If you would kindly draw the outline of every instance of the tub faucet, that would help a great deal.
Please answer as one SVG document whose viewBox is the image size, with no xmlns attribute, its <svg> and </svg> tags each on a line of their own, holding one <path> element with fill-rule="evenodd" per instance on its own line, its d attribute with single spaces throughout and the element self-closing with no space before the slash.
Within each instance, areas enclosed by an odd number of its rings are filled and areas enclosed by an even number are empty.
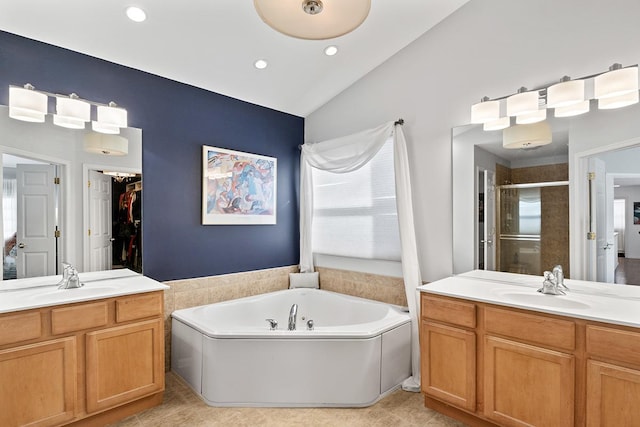
<svg viewBox="0 0 640 427">
<path fill-rule="evenodd" d="M 297 304 L 293 304 L 290 309 L 288 325 L 288 330 L 296 330 L 296 326 L 297 308 L 298 308 Z"/>
<path fill-rule="evenodd" d="M 80 282 L 77 270 L 70 264 L 63 262 L 63 277 L 61 281 L 58 285 L 58 289 L 68 289 L 79 288 L 85 285 Z"/>
</svg>

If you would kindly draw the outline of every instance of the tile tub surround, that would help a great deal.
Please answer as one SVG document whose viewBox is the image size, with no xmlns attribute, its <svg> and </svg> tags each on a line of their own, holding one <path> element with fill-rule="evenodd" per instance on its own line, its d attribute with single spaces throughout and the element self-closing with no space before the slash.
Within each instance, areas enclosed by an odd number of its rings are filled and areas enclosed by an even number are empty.
<svg viewBox="0 0 640 427">
<path fill-rule="evenodd" d="M 407 306 L 407 303 L 403 279 L 399 277 L 395 277 L 343 270 L 321 267 L 315 268 L 319 272 L 320 284 L 320 288 L 324 290 L 336 292 L 402 306 Z"/>
<path fill-rule="evenodd" d="M 165 293 L 165 370 L 169 372 L 171 364 L 171 313 L 176 310 L 287 289 L 289 285 L 289 273 L 299 272 L 297 265 L 276 268 L 197 278 L 177 280 L 164 282 L 169 288 Z M 326 290 L 369 299 L 402 306 L 407 306 L 403 279 L 401 278 L 328 268 L 318 267 L 320 282 L 320 288 Z"/>
<path fill-rule="evenodd" d="M 423 398 L 421 393 L 412 393 L 398 390 L 368 408 L 222 408 L 210 407 L 198 398 L 178 376 L 172 373 L 166 373 L 166 387 L 163 404 L 125 419 L 113 425 L 113 427 L 143 427 L 147 426 L 158 427 L 164 426 L 173 427 L 178 426 L 199 427 L 270 426 L 274 427 L 289 426 L 314 426 L 384 427 L 388 426 L 403 427 L 465 427 L 461 423 L 423 406 Z"/>
</svg>

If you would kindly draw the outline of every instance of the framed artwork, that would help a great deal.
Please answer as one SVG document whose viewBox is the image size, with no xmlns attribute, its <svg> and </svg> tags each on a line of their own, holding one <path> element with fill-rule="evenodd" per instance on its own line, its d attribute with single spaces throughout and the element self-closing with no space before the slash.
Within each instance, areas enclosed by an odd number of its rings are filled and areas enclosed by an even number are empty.
<svg viewBox="0 0 640 427">
<path fill-rule="evenodd" d="M 637 225 L 640 224 L 640 202 L 634 202 L 633 205 L 633 223 Z"/>
<path fill-rule="evenodd" d="M 203 145 L 202 225 L 276 224 L 277 158 L 270 157 Z"/>
</svg>

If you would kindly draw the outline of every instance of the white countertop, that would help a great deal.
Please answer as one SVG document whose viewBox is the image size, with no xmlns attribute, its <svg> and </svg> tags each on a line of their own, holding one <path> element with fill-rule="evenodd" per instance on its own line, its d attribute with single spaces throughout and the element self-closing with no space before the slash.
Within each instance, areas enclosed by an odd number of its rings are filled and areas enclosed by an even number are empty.
<svg viewBox="0 0 640 427">
<path fill-rule="evenodd" d="M 108 298 L 118 296 L 168 289 L 169 287 L 157 281 L 127 269 L 119 269 L 84 273 L 80 273 L 79 277 L 84 286 L 76 289 L 57 289 L 56 284 L 61 281 L 62 275 L 0 281 L 0 313 L 4 313 L 50 306 Z"/>
<path fill-rule="evenodd" d="M 435 294 L 552 314 L 640 328 L 640 286 L 612 284 L 565 279 L 565 283 L 570 289 L 566 295 L 546 295 L 536 292 L 542 286 L 543 278 L 536 276 L 479 270 L 475 270 L 466 273 L 433 282 L 419 287 L 418 291 Z"/>
</svg>

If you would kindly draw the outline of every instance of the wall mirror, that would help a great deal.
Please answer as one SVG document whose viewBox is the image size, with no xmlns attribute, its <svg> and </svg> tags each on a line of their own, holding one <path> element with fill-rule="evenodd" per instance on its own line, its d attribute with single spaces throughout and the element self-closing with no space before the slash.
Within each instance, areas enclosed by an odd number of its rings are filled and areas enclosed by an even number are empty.
<svg viewBox="0 0 640 427">
<path fill-rule="evenodd" d="M 503 149 L 503 131 L 483 131 L 482 125 L 466 125 L 452 129 L 453 191 L 453 273 L 457 274 L 476 269 L 484 269 L 538 275 L 559 263 L 570 278 L 640 285 L 640 218 L 640 185 L 640 107 L 636 105 L 617 110 L 598 110 L 593 100 L 590 113 L 570 118 L 554 118 L 552 109 L 546 122 L 551 130 L 552 140 L 550 144 L 527 149 Z M 589 180 L 589 172 L 594 172 L 593 179 Z"/>
<path fill-rule="evenodd" d="M 0 149 L 3 184 L 1 215 L 4 242 L 3 249 L 3 280 L 8 279 L 60 274 L 62 262 L 69 262 L 81 272 L 125 267 L 142 273 L 142 211 L 141 207 L 142 175 L 142 130 L 133 128 L 122 128 L 117 140 L 108 135 L 98 134 L 88 130 L 72 130 L 53 125 L 49 114 L 44 123 L 30 123 L 8 118 L 8 107 L 0 105 Z M 104 154 L 104 147 L 114 141 L 122 146 L 126 141 L 126 154 L 116 155 Z"/>
</svg>

